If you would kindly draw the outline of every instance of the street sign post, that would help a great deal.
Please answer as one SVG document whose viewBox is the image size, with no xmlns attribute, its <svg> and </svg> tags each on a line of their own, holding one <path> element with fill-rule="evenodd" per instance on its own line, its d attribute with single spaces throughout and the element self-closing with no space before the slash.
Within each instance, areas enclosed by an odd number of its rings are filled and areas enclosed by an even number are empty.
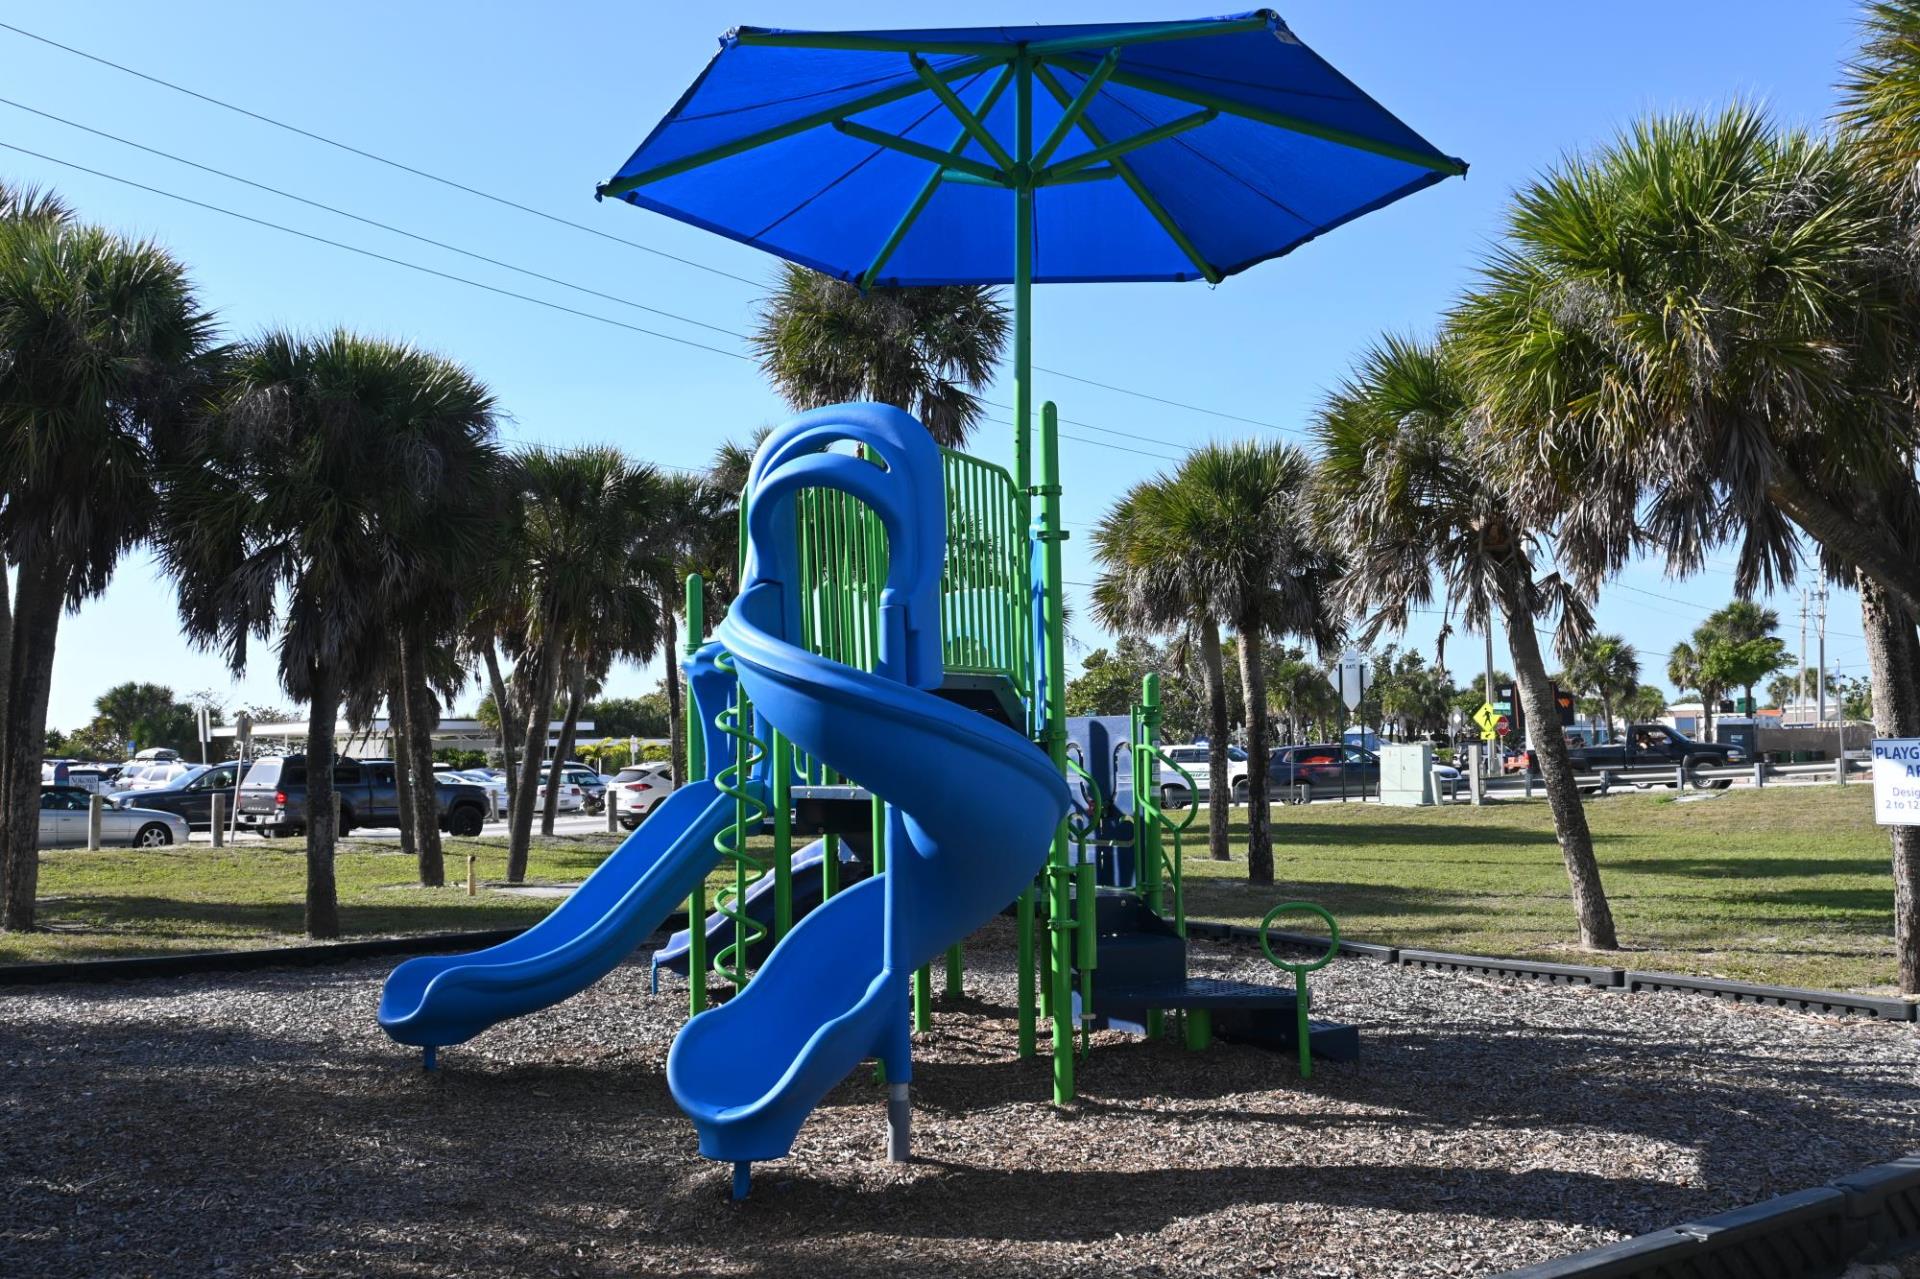
<svg viewBox="0 0 1920 1279">
<path fill-rule="evenodd" d="M 1362 654 L 1349 648 L 1341 654 L 1335 671 L 1336 685 L 1349 712 L 1356 711 L 1365 694 L 1368 683 L 1369 671 Z"/>
</svg>

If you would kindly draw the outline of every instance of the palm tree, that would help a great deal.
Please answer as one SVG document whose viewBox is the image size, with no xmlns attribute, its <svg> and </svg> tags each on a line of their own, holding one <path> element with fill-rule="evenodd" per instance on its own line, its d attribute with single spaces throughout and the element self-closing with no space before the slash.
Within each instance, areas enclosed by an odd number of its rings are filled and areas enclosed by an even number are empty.
<svg viewBox="0 0 1920 1279">
<path fill-rule="evenodd" d="M 105 590 L 122 553 L 149 534 L 154 514 L 152 471 L 155 457 L 168 449 L 218 358 L 213 317 L 201 307 L 181 265 L 160 247 L 79 223 L 55 196 L 0 187 L 0 881 L 4 886 L 0 928 L 31 930 L 36 918 L 40 773 L 46 738 L 46 713 L 60 617 Z"/>
<path fill-rule="evenodd" d="M 1724 687 L 1738 686 L 1743 689 L 1751 714 L 1755 685 L 1787 662 L 1784 644 L 1774 635 L 1780 625 L 1777 612 L 1748 600 L 1736 599 L 1709 615 L 1702 628 L 1712 639 L 1704 658 Z"/>
<path fill-rule="evenodd" d="M 1228 837 L 1230 788 L 1227 751 L 1230 727 L 1218 608 L 1202 584 L 1205 572 L 1197 557 L 1203 548 L 1180 543 L 1154 523 L 1159 513 L 1171 508 L 1176 477 L 1162 475 L 1137 483 L 1106 512 L 1094 531 L 1095 560 L 1101 568 L 1092 591 L 1093 613 L 1102 626 L 1126 636 L 1172 635 L 1179 640 L 1173 664 L 1183 666 L 1188 652 L 1197 650 L 1209 744 L 1209 795 L 1221 798 L 1209 807 L 1209 853 L 1214 860 L 1230 860 Z"/>
<path fill-rule="evenodd" d="M 1669 654 L 1666 674 L 1669 681 L 1681 695 L 1692 692 L 1700 699 L 1703 709 L 1703 740 L 1712 740 L 1714 718 L 1722 689 L 1702 657 L 1702 651 L 1711 644 L 1711 635 L 1702 627 L 1695 630 L 1692 640 L 1676 642 Z"/>
<path fill-rule="evenodd" d="M 1309 535 L 1303 499 L 1313 470 L 1301 450 L 1282 444 L 1207 445 L 1191 453 L 1172 477 L 1138 486 L 1102 522 L 1095 538 L 1104 573 L 1095 588 L 1095 609 L 1114 622 L 1199 632 L 1211 703 L 1217 678 L 1220 714 L 1210 735 L 1210 786 L 1216 825 L 1223 826 L 1227 801 L 1225 673 L 1206 661 L 1210 638 L 1217 663 L 1219 627 L 1233 627 L 1248 732 L 1249 878 L 1254 883 L 1272 883 L 1273 870 L 1266 764 L 1269 745 L 1266 644 L 1270 635 L 1295 634 L 1311 638 L 1324 649 L 1337 642 L 1338 629 L 1326 604 L 1338 565 Z M 1163 582 L 1164 566 L 1176 566 L 1181 582 Z M 1142 595 L 1131 602 L 1124 594 L 1137 587 Z M 1225 849 L 1223 829 L 1215 857 Z"/>
<path fill-rule="evenodd" d="M 1599 704 L 1604 724 L 1610 732 L 1615 721 L 1615 708 L 1639 684 L 1640 664 L 1636 650 L 1618 634 L 1590 636 L 1578 646 L 1565 668 L 1562 678 L 1566 688 L 1578 695 L 1591 694 Z"/>
<path fill-rule="evenodd" d="M 752 344 L 763 370 L 778 392 L 796 411 L 861 399 L 893 404 L 915 415 L 942 446 L 962 447 L 985 410 L 974 392 L 988 384 L 1005 345 L 1011 321 L 995 290 L 984 286 L 876 287 L 866 291 L 797 265 L 783 264 L 775 290 L 763 301 Z"/>
<path fill-rule="evenodd" d="M 659 641 L 658 614 L 653 592 L 654 516 L 660 484 L 657 470 L 606 446 L 561 451 L 535 448 L 517 455 L 511 478 L 521 525 L 513 540 L 517 605 L 501 615 L 516 619 L 517 631 L 507 637 L 507 649 L 516 655 L 517 707 L 523 718 L 523 751 L 509 833 L 508 880 L 524 880 L 530 843 L 533 806 L 548 727 L 561 674 L 575 660 L 591 662 L 601 652 L 648 661 Z"/>
<path fill-rule="evenodd" d="M 1490 467 L 1472 423 L 1477 398 L 1452 342 L 1426 343 L 1389 336 L 1371 349 L 1319 412 L 1315 427 L 1323 452 L 1317 489 L 1318 519 L 1324 533 L 1351 548 L 1341 597 L 1355 615 L 1373 613 L 1362 638 L 1406 626 L 1411 612 L 1434 599 L 1436 577 L 1443 582 L 1447 611 L 1460 610 L 1468 627 L 1485 628 L 1497 613 L 1504 626 L 1527 719 L 1537 726 L 1558 722 L 1535 624 L 1558 611 L 1560 648 L 1567 652 L 1590 627 L 1588 598 L 1559 577 L 1538 575 L 1542 534 L 1517 513 L 1506 492 L 1489 481 Z M 1571 886 L 1583 945 L 1595 949 L 1617 949 L 1615 930 L 1564 739 L 1558 732 L 1542 732 L 1534 743 Z"/>
<path fill-rule="evenodd" d="M 1736 592 L 1746 597 L 1793 579 L 1798 551 L 1795 527 L 1821 547 L 1829 568 L 1865 571 L 1910 609 L 1920 609 L 1920 555 L 1880 511 L 1876 496 L 1895 484 L 1910 491 L 1914 418 L 1897 387 L 1914 347 L 1910 309 L 1890 253 L 1898 235 L 1891 207 L 1842 146 L 1798 132 L 1777 132 L 1758 111 L 1737 106 L 1712 116 L 1680 115 L 1643 121 L 1595 156 L 1571 159 L 1515 196 L 1504 242 L 1455 318 L 1508 479 L 1536 517 L 1556 520 L 1560 560 L 1589 582 L 1614 570 L 1648 540 L 1665 552 L 1675 574 L 1697 572 L 1710 549 L 1728 542 L 1737 546 Z"/>
<path fill-rule="evenodd" d="M 470 488 L 492 464 L 493 402 L 487 391 L 461 366 L 414 346 L 337 331 L 316 337 L 272 331 L 246 344 L 190 444 L 166 467 L 159 541 L 160 559 L 177 581 L 184 631 L 199 644 L 219 648 L 236 675 L 246 670 L 251 639 L 278 635 L 278 676 L 287 694 L 309 703 L 306 928 L 311 937 L 335 937 L 340 931 L 333 869 L 335 728 L 343 702 L 353 690 L 376 684 L 394 632 L 408 629 L 423 584 L 450 580 L 473 549 L 467 537 Z"/>
</svg>

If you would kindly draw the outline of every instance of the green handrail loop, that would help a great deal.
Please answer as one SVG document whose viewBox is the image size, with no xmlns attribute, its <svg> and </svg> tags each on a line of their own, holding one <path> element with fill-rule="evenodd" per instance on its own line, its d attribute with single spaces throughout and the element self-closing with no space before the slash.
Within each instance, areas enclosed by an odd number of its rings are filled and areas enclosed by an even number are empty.
<svg viewBox="0 0 1920 1279">
<path fill-rule="evenodd" d="M 1177 934 L 1184 938 L 1186 934 L 1183 871 L 1184 847 L 1183 834 L 1197 819 L 1197 782 L 1191 773 L 1164 753 L 1156 743 L 1143 741 L 1136 745 L 1143 757 L 1142 779 L 1157 776 L 1154 764 L 1162 763 L 1171 768 L 1185 780 L 1190 798 L 1181 821 L 1174 822 L 1160 803 L 1157 784 L 1146 785 L 1145 794 L 1136 794 L 1136 800 L 1142 811 L 1154 819 L 1159 826 L 1173 837 L 1171 853 L 1163 847 L 1159 849 L 1159 865 L 1154 868 L 1156 881 L 1163 870 L 1172 887 L 1174 923 Z M 1158 911 L 1158 901 L 1150 901 L 1149 906 Z"/>
<path fill-rule="evenodd" d="M 1262 949 L 1271 963 L 1294 976 L 1296 987 L 1296 1024 L 1301 1078 L 1311 1078 L 1310 1005 L 1307 975 L 1326 966 L 1338 955 L 1340 943 L 1337 921 L 1325 908 L 1308 902 L 1283 902 L 1274 906 L 1263 918 L 1259 927 L 1259 936 Z M 1300 963 L 1282 960 L 1274 952 L 1269 934 L 1272 923 L 1281 915 L 1290 912 L 1302 912 L 1316 915 L 1326 923 L 1329 930 L 1329 944 L 1325 953 L 1312 962 Z"/>
</svg>

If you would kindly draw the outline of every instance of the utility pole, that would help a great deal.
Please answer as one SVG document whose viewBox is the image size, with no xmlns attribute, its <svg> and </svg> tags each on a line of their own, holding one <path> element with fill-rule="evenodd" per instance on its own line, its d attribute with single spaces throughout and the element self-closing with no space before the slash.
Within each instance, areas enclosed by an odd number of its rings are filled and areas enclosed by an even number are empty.
<svg viewBox="0 0 1920 1279">
<path fill-rule="evenodd" d="M 1807 698 L 1807 690 L 1806 686 L 1809 603 L 1808 589 L 1803 587 L 1800 594 L 1800 627 L 1799 672 L 1797 681 L 1796 704 L 1795 710 L 1803 716 Z"/>
<path fill-rule="evenodd" d="M 1825 653 L 1828 591 L 1824 581 L 1817 592 L 1818 622 L 1818 661 L 1816 676 L 1818 722 L 1824 724 L 1827 718 L 1826 709 L 1827 687 Z"/>
</svg>

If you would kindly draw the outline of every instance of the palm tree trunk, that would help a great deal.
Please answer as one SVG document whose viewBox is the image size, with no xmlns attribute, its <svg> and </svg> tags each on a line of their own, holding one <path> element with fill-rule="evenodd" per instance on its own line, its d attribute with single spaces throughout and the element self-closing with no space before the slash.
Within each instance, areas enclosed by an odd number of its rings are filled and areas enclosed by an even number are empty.
<svg viewBox="0 0 1920 1279">
<path fill-rule="evenodd" d="M 519 754 L 516 744 L 520 722 L 513 706 L 508 686 L 502 674 L 495 644 L 490 638 L 482 650 L 499 725 L 498 738 L 502 752 L 503 771 L 506 775 L 509 811 L 513 808 L 519 780 L 516 762 Z"/>
<path fill-rule="evenodd" d="M 411 858 L 417 855 L 412 820 L 412 799 L 413 781 L 410 750 L 411 728 L 405 695 L 404 658 L 396 644 L 396 663 L 399 668 L 387 691 L 391 748 L 397 792 L 397 820 L 403 853 Z"/>
<path fill-rule="evenodd" d="M 672 776 L 676 786 L 686 785 L 685 728 L 675 609 L 671 606 L 671 594 L 664 594 L 662 613 L 662 650 L 664 655 L 665 677 L 664 682 L 668 705 L 669 730 Z"/>
<path fill-rule="evenodd" d="M 1596 950 L 1618 950 L 1616 931 L 1598 867 L 1592 839 L 1562 733 L 1539 733 L 1535 748 L 1569 879 L 1583 947 Z M 1532 586 L 1516 568 L 1507 565 L 1496 584 L 1520 696 L 1528 720 L 1536 725 L 1554 724 L 1556 712 L 1531 608 Z"/>
<path fill-rule="evenodd" d="M 337 676 L 331 668 L 322 663 L 313 669 L 310 676 L 311 698 L 306 756 L 307 779 L 305 924 L 308 937 L 327 940 L 340 936 L 335 869 L 335 843 L 337 835 L 333 773 L 336 755 L 334 741 L 340 696 Z"/>
<path fill-rule="evenodd" d="M 1214 860 L 1230 860 L 1228 834 L 1231 792 L 1228 777 L 1229 716 L 1218 624 L 1211 617 L 1201 619 L 1199 640 L 1204 690 L 1208 707 L 1209 741 L 1209 853 Z M 1202 797 L 1195 795 L 1191 802 L 1198 803 Z"/>
<path fill-rule="evenodd" d="M 412 783 L 403 820 L 412 825 L 420 885 L 439 888 L 445 884 L 444 858 L 439 826 L 439 803 L 433 772 L 432 733 L 439 719 L 437 704 L 428 686 L 424 648 L 418 637 L 403 634 L 401 639 L 403 692 L 407 708 L 408 764 Z"/>
<path fill-rule="evenodd" d="M 570 658 L 566 667 L 567 706 L 563 715 L 563 725 L 557 740 L 553 758 L 548 765 L 547 788 L 542 808 L 542 835 L 548 837 L 553 836 L 563 767 L 569 747 L 570 729 L 577 721 L 583 677 L 583 661 L 578 657 Z M 544 744 L 544 724 L 542 738 Z"/>
<path fill-rule="evenodd" d="M 1900 609 L 1891 594 L 1862 571 L 1858 575 L 1872 686 L 1875 736 L 1912 738 L 1920 735 L 1920 636 L 1916 632 L 1913 616 Z M 1891 826 L 1890 832 L 1894 888 L 1894 931 L 1897 975 L 1902 995 L 1920 995 L 1920 826 Z"/>
<path fill-rule="evenodd" d="M 536 741 L 544 747 L 559 664 L 550 649 L 551 641 L 525 657 L 522 663 L 531 667 L 524 693 L 526 706 L 517 792 L 511 799 L 507 879 L 511 884 L 524 881 L 528 860 L 535 797 L 538 789 L 542 750 L 533 746 Z"/>
<path fill-rule="evenodd" d="M 1267 790 L 1267 764 L 1269 748 L 1269 726 L 1264 659 L 1265 637 L 1256 626 L 1241 626 L 1239 652 L 1248 728 L 1248 879 L 1253 884 L 1272 884 L 1275 877 L 1271 833 L 1271 813 Z"/>
<path fill-rule="evenodd" d="M 65 604 L 63 589 L 66 573 L 63 563 L 29 560 L 20 564 L 10 639 L 10 664 L 6 674 L 8 715 L 0 724 L 0 758 L 4 758 L 4 772 L 0 772 L 0 795 L 4 795 L 4 826 L 0 826 L 0 876 L 4 881 L 0 899 L 0 929 L 23 932 L 35 928 L 37 900 L 39 803 L 47 710 L 58 629 Z"/>
</svg>

